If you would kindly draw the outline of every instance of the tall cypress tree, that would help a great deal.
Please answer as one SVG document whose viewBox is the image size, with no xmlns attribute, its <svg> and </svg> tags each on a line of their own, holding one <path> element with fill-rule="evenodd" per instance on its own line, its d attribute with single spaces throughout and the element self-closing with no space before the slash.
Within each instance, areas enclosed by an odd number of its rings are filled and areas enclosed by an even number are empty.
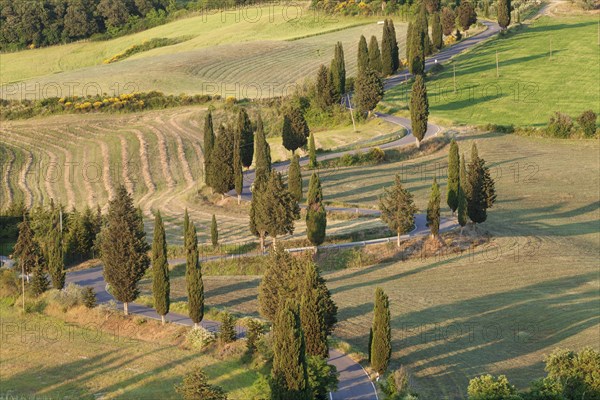
<svg viewBox="0 0 600 400">
<path fill-rule="evenodd" d="M 285 186 L 281 175 L 278 171 L 272 170 L 267 186 L 262 194 L 262 198 L 265 216 L 269 217 L 265 222 L 266 231 L 273 239 L 274 246 L 276 243 L 276 239 L 278 235 L 291 234 L 294 232 L 294 221 L 298 219 L 300 215 L 298 203 L 296 200 Z"/>
<path fill-rule="evenodd" d="M 427 19 L 425 5 L 422 3 L 414 23 L 410 26 L 411 30 L 410 35 L 410 42 L 408 45 L 410 50 L 409 67 L 410 72 L 415 75 L 420 75 L 424 73 L 425 67 L 426 43 L 427 45 L 426 35 L 428 39 L 427 24 Z"/>
<path fill-rule="evenodd" d="M 439 186 L 435 177 L 432 185 L 430 197 L 427 210 L 427 225 L 430 229 L 432 237 L 436 237 L 439 235 L 440 217 L 440 206 L 441 198 Z"/>
<path fill-rule="evenodd" d="M 266 140 L 263 123 L 262 116 L 258 114 L 255 142 L 255 176 L 254 185 L 255 187 L 261 183 L 267 183 L 271 170 L 271 161 L 270 146 Z"/>
<path fill-rule="evenodd" d="M 303 185 L 301 171 L 299 163 L 299 158 L 296 154 L 292 158 L 288 172 L 288 189 L 296 201 L 300 202 L 302 200 L 303 190 Z"/>
<path fill-rule="evenodd" d="M 211 242 L 214 248 L 218 246 L 218 236 L 219 238 L 217 222 L 215 215 L 215 214 L 212 215 L 211 228 Z"/>
<path fill-rule="evenodd" d="M 475 143 L 472 144 L 472 157 L 467 170 L 467 178 L 470 192 L 469 193 L 467 206 L 469 218 L 476 223 L 483 223 L 487 218 L 487 209 L 493 205 L 496 199 L 495 186 L 484 160 L 478 156 L 477 148 Z"/>
<path fill-rule="evenodd" d="M 409 21 L 407 29 L 406 40 L 406 52 L 407 68 L 411 74 L 413 70 L 413 52 L 412 50 L 415 43 L 414 37 L 414 25 L 412 21 Z"/>
<path fill-rule="evenodd" d="M 382 61 L 381 52 L 379 46 L 378 41 L 376 36 L 372 36 L 369 43 L 368 53 L 369 55 L 369 65 L 368 63 L 369 68 L 381 74 L 382 72 Z M 358 74 L 359 72 L 359 76 L 361 72 L 359 69 Z"/>
<path fill-rule="evenodd" d="M 320 108 L 325 111 L 329 109 L 335 102 L 334 96 L 335 97 L 333 84 L 330 70 L 325 66 L 321 65 L 319 69 L 317 74 L 316 91 L 316 101 Z"/>
<path fill-rule="evenodd" d="M 346 71 L 343 47 L 342 43 L 338 42 L 335 47 L 334 58 L 331 63 L 331 67 L 330 67 L 332 78 L 333 85 L 335 96 L 335 102 L 338 103 L 346 92 Z"/>
<path fill-rule="evenodd" d="M 117 300 L 123 302 L 125 315 L 128 315 L 128 303 L 133 301 L 139 296 L 138 282 L 143 276 L 150 263 L 147 253 L 149 248 L 143 226 L 143 220 L 138 212 L 134 207 L 132 198 L 122 184 L 117 190 L 116 197 L 109 202 L 106 223 L 102 229 L 100 246 L 101 252 L 101 258 L 104 265 L 104 279 L 110 286 L 111 292 Z"/>
<path fill-rule="evenodd" d="M 359 42 L 358 48 L 357 59 L 357 72 L 359 73 L 365 70 L 369 65 L 369 56 L 367 43 L 364 35 L 361 35 Z"/>
<path fill-rule="evenodd" d="M 44 269 L 44 265 L 42 260 L 40 256 L 36 254 L 34 259 L 33 276 L 31 280 L 31 284 L 30 288 L 31 294 L 35 297 L 39 296 L 46 291 L 49 287 L 49 282 Z"/>
<path fill-rule="evenodd" d="M 441 22 L 439 12 L 435 12 L 432 17 L 432 45 L 434 50 L 438 51 L 442 49 L 443 45 L 443 36 Z"/>
<path fill-rule="evenodd" d="M 460 167 L 460 161 L 458 145 L 453 138 L 450 145 L 448 160 L 448 170 L 447 174 L 448 178 L 447 185 L 447 203 L 453 214 L 456 210 L 458 206 L 458 195 Z"/>
<path fill-rule="evenodd" d="M 463 154 L 461 158 L 460 170 L 459 175 L 459 184 L 462 189 L 464 193 L 464 196 L 467 202 L 467 204 L 471 196 L 471 190 L 469 184 L 466 166 L 466 162 L 464 154 Z"/>
<path fill-rule="evenodd" d="M 420 148 L 420 143 L 426 134 L 429 111 L 429 107 L 426 86 L 422 75 L 416 75 L 411 92 L 410 103 L 411 123 L 413 136 L 415 136 L 417 148 Z"/>
<path fill-rule="evenodd" d="M 385 77 L 393 74 L 394 69 L 393 54 L 393 44 L 391 36 L 391 31 L 389 28 L 389 23 L 387 19 L 384 22 L 381 50 L 382 68 L 382 75 Z"/>
<path fill-rule="evenodd" d="M 383 81 L 380 74 L 369 68 L 362 73 L 358 75 L 355 85 L 355 90 L 354 101 L 358 110 L 364 114 L 370 113 L 382 99 L 384 94 L 384 88 Z"/>
<path fill-rule="evenodd" d="M 388 23 L 388 28 L 390 33 L 391 47 L 392 52 L 393 72 L 396 73 L 400 67 L 399 50 L 399 46 L 397 40 L 396 32 L 394 24 L 391 18 Z"/>
<path fill-rule="evenodd" d="M 498 23 L 500 27 L 504 30 L 510 25 L 511 19 L 511 8 L 512 10 L 511 0 L 498 0 L 497 12 L 498 16 Z"/>
<path fill-rule="evenodd" d="M 371 367 L 380 375 L 384 374 L 388 367 L 391 356 L 391 332 L 389 302 L 388 297 L 381 288 L 377 288 L 375 294 L 374 315 L 372 327 L 371 360 Z"/>
<path fill-rule="evenodd" d="M 34 235 L 29 220 L 26 215 L 23 215 L 23 220 L 19 225 L 19 233 L 17 242 L 14 248 L 14 255 L 18 262 L 19 268 L 23 270 L 28 280 L 31 273 L 36 267 L 36 262 L 37 258 L 40 254 L 40 250 L 34 239 Z"/>
<path fill-rule="evenodd" d="M 458 188 L 457 197 L 457 216 L 458 222 L 461 227 L 461 233 L 463 227 L 467 224 L 468 220 L 467 204 L 467 200 L 465 192 L 461 183 Z M 461 162 L 461 168 L 464 168 L 464 158 Z M 465 174 L 466 176 L 466 171 Z"/>
<path fill-rule="evenodd" d="M 295 105 L 289 105 L 284 113 L 284 118 L 282 132 L 283 147 L 295 154 L 295 150 L 306 145 L 310 132 L 307 122 L 301 109 Z"/>
<path fill-rule="evenodd" d="M 221 125 L 219 129 L 219 134 L 216 140 L 215 146 L 211 154 L 210 167 L 214 173 L 211 174 L 210 181 L 215 192 L 223 195 L 231 190 L 235 188 L 234 169 L 234 156 L 235 142 L 233 130 L 228 127 Z"/>
<path fill-rule="evenodd" d="M 265 201 L 268 181 L 257 185 L 255 180 L 255 185 L 252 194 L 251 207 L 249 213 L 249 217 L 250 221 L 249 226 L 251 233 L 259 238 L 260 242 L 261 250 L 264 254 L 265 248 L 265 240 L 268 235 L 268 225 L 270 217 L 267 205 Z"/>
<path fill-rule="evenodd" d="M 189 215 L 188 210 L 189 209 L 185 208 L 184 218 L 183 227 L 183 233 L 184 251 L 187 251 L 188 243 L 188 241 L 187 243 L 189 237 L 187 231 L 188 233 L 189 225 Z"/>
<path fill-rule="evenodd" d="M 186 244 L 187 242 L 186 253 L 186 280 L 188 299 L 189 316 L 194 323 L 194 328 L 198 328 L 199 324 L 202 320 L 204 315 L 204 289 L 202 277 L 201 266 L 199 260 L 197 232 L 194 223 L 190 222 L 188 226 Z"/>
<path fill-rule="evenodd" d="M 379 207 L 381 211 L 381 218 L 388 226 L 391 230 L 397 232 L 397 246 L 400 247 L 400 236 L 411 231 L 414 227 L 414 216 L 417 211 L 412 194 L 402 186 L 399 174 L 396 174 L 394 186 L 384 189 L 384 193 L 380 198 L 380 202 Z"/>
<path fill-rule="evenodd" d="M 210 179 L 211 175 L 210 164 L 211 156 L 215 143 L 215 139 L 213 125 L 212 113 L 213 112 L 209 111 L 205 119 L 204 130 L 203 134 L 204 144 L 204 174 L 205 182 L 208 186 L 212 187 Z"/>
<path fill-rule="evenodd" d="M 319 274 L 315 264 L 310 262 L 306 264 L 306 270 L 301 295 L 300 316 L 302 328 L 305 336 L 306 346 L 306 354 L 310 356 L 328 357 L 327 329 L 325 318 L 325 310 L 321 307 L 321 303 L 318 289 L 319 283 Z"/>
<path fill-rule="evenodd" d="M 242 107 L 238 114 L 237 126 L 236 129 L 239 134 L 240 143 L 239 147 L 242 166 L 248 169 L 252 164 L 254 152 L 254 132 L 251 121 L 246 110 Z"/>
<path fill-rule="evenodd" d="M 63 234 L 61 230 L 59 212 L 58 210 L 53 212 L 52 219 L 52 228 L 49 234 L 48 241 L 48 258 L 47 262 L 48 266 L 48 271 L 50 275 L 53 288 L 60 290 L 64 288 L 65 280 L 63 244 Z"/>
<path fill-rule="evenodd" d="M 327 218 L 326 211 L 323 202 L 323 197 L 320 179 L 316 173 L 313 173 L 310 180 L 307 198 L 306 226 L 308 239 L 313 245 L 318 246 L 324 242 L 326 234 Z"/>
<path fill-rule="evenodd" d="M 160 211 L 156 212 L 155 219 L 154 234 L 152 248 L 152 260 L 153 288 L 154 306 L 157 312 L 161 317 L 162 324 L 165 325 L 165 315 L 169 312 L 170 304 L 170 286 L 169 271 L 167 257 L 167 245 L 164 225 Z"/>
<path fill-rule="evenodd" d="M 308 380 L 307 363 L 305 349 L 305 340 L 297 310 L 289 300 L 281 309 L 273 326 L 273 347 L 274 351 L 272 368 L 271 393 L 271 400 L 309 400 L 311 396 Z"/>
<path fill-rule="evenodd" d="M 311 132 L 309 136 L 309 165 L 308 165 L 310 169 L 312 169 L 317 168 L 318 164 L 317 162 L 316 147 L 315 142 L 314 133 Z"/>
<path fill-rule="evenodd" d="M 238 198 L 238 206 L 241 202 L 241 197 L 243 190 L 243 178 L 242 149 L 242 129 L 238 126 L 234 131 L 234 139 L 233 162 L 233 177 L 235 190 Z M 238 123 L 244 118 L 240 116 L 240 120 Z M 250 157 L 250 163 L 252 158 Z"/>
</svg>

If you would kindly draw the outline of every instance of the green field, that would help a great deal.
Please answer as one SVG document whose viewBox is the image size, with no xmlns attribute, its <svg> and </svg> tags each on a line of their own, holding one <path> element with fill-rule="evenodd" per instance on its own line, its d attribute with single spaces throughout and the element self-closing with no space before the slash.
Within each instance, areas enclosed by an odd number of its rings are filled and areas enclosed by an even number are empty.
<svg viewBox="0 0 600 400">
<path fill-rule="evenodd" d="M 501 39 L 493 39 L 467 53 L 456 57 L 442 72 L 427 81 L 431 117 L 447 124 L 494 124 L 524 126 L 544 126 L 554 111 L 560 111 L 576 117 L 584 110 L 591 109 L 598 113 L 600 109 L 600 82 L 598 78 L 598 64 L 600 48 L 598 44 L 598 18 L 590 16 L 554 17 L 542 17 Z M 405 106 L 407 97 L 405 86 L 399 86 L 385 93 L 384 103 L 392 107 Z M 496 51 L 498 55 L 500 76 L 496 78 Z M 453 77 L 455 67 L 457 90 L 454 94 Z"/>
<path fill-rule="evenodd" d="M 257 376 L 256 372 L 242 365 L 236 359 L 224 360 L 205 354 L 162 343 L 153 343 L 129 338 L 122 334 L 128 330 L 133 332 L 141 327 L 121 326 L 122 331 L 100 331 L 89 327 L 96 327 L 93 323 L 86 329 L 56 318 L 43 315 L 21 315 L 12 307 L 2 305 L 0 311 L 2 316 L 3 334 L 0 356 L 2 363 L 0 374 L 2 395 L 33 398 L 130 399 L 177 398 L 173 385 L 181 383 L 183 376 L 195 365 L 200 364 L 213 383 L 227 388 L 229 399 L 247 399 L 249 390 Z"/>
</svg>

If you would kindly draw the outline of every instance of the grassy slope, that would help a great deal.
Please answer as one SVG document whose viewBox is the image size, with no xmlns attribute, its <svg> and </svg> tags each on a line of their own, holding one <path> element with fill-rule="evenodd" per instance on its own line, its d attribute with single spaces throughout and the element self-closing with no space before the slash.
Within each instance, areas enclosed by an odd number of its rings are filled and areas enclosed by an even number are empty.
<svg viewBox="0 0 600 400">
<path fill-rule="evenodd" d="M 498 201 L 483 227 L 494 235 L 493 245 L 470 256 L 423 259 L 327 273 L 328 284 L 339 307 L 339 325 L 335 334 L 366 353 L 369 328 L 372 318 L 372 298 L 376 287 L 381 286 L 391 297 L 393 327 L 393 366 L 407 365 L 416 377 L 416 388 L 428 398 L 464 398 L 469 377 L 483 373 L 506 374 L 513 383 L 524 388 L 530 381 L 543 375 L 543 356 L 558 346 L 578 348 L 585 345 L 597 346 L 599 280 L 597 268 L 598 244 L 600 240 L 598 192 L 600 181 L 597 175 L 599 144 L 593 141 L 560 141 L 485 133 L 466 137 L 460 141 L 461 151 L 469 154 L 471 139 L 477 139 L 480 153 L 491 166 L 497 182 Z M 429 156 L 407 162 L 335 170 L 325 178 L 323 188 L 326 199 L 373 205 L 384 186 L 392 182 L 394 174 L 404 171 L 404 183 L 411 190 L 420 209 L 426 208 L 430 185 L 436 163 L 441 168 L 446 165 L 447 149 Z M 256 291 L 259 280 L 251 277 L 233 278 L 206 277 L 206 284 L 218 290 L 219 296 L 210 300 L 214 307 L 227 307 L 240 312 L 251 312 L 256 309 Z M 502 329 L 501 337 L 495 337 L 496 329 Z"/>
<path fill-rule="evenodd" d="M 428 81 L 428 90 L 431 116 L 436 119 L 457 123 L 478 124 L 490 123 L 540 126 L 546 124 L 553 111 L 565 112 L 575 117 L 584 110 L 592 108 L 596 113 L 600 111 L 600 89 L 597 70 L 600 55 L 597 40 L 597 17 L 585 16 L 568 17 L 543 17 L 504 39 L 494 39 L 467 53 L 457 57 L 444 72 Z M 394 105 L 405 105 L 406 88 L 400 86 L 386 93 L 385 102 Z M 453 65 L 456 65 L 457 94 L 453 95 Z M 500 78 L 496 78 L 496 50 L 499 58 Z M 551 42 L 553 53 L 551 60 L 549 55 Z"/>
<path fill-rule="evenodd" d="M 246 399 L 248 391 L 257 375 L 253 371 L 233 361 L 223 361 L 194 351 L 181 349 L 173 345 L 156 344 L 127 338 L 111 333 L 81 328 L 72 324 L 67 324 L 56 318 L 38 315 L 21 316 L 11 307 L 3 305 L 1 309 L 3 327 L 16 327 L 15 333 L 4 332 L 0 352 L 1 393 L 30 397 L 94 399 L 100 397 L 107 399 L 131 399 L 178 398 L 172 385 L 181 383 L 182 376 L 199 363 L 214 383 L 226 388 L 230 399 Z M 18 330 L 27 326 L 27 333 Z"/>
</svg>

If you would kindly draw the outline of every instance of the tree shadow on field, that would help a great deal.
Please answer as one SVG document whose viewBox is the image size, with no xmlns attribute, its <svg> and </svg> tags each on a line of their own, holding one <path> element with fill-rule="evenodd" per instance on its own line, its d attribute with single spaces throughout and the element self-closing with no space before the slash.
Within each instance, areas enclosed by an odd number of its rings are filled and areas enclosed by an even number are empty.
<svg viewBox="0 0 600 400">
<path fill-rule="evenodd" d="M 579 28 L 597 24 L 598 22 L 590 21 L 588 22 L 579 22 L 571 24 L 565 24 L 543 25 L 530 25 L 526 28 L 526 32 L 540 32 L 559 31 L 563 31 L 567 29 Z"/>
</svg>

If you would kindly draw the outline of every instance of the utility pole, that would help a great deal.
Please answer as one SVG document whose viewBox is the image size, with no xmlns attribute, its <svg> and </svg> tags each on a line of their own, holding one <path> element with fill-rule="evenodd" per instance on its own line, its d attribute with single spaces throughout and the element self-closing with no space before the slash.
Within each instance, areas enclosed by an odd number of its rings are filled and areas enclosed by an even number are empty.
<svg viewBox="0 0 600 400">
<path fill-rule="evenodd" d="M 496 75 L 498 79 L 499 76 L 499 65 L 498 52 L 496 49 L 496 73 L 497 71 Z"/>
<path fill-rule="evenodd" d="M 351 100 L 349 94 L 347 94 L 348 103 L 350 110 L 352 120 L 353 124 L 354 132 L 356 132 L 356 127 L 355 120 L 353 114 L 353 108 L 351 102 Z"/>
</svg>

